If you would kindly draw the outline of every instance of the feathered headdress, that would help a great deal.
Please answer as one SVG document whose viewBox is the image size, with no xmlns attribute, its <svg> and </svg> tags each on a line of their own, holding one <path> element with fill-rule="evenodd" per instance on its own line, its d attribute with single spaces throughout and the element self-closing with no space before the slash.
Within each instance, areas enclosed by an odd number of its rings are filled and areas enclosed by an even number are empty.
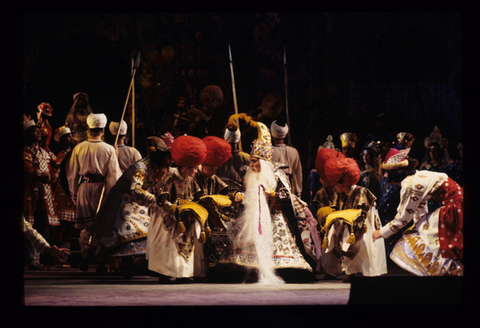
<svg viewBox="0 0 480 328">
<path fill-rule="evenodd" d="M 250 155 L 258 158 L 270 161 L 272 160 L 272 156 L 273 148 L 272 146 L 270 132 L 267 126 L 261 122 L 253 121 L 252 118 L 244 113 L 231 115 L 227 123 L 227 128 L 232 131 L 238 129 L 238 120 L 243 119 L 246 124 L 256 128 L 258 133 L 256 138 L 253 143 Z"/>
</svg>

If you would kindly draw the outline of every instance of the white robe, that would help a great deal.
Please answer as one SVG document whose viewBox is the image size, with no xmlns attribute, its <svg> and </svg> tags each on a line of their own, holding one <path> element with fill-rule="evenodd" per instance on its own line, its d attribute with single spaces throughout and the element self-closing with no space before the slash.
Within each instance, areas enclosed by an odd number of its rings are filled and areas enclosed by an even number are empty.
<svg viewBox="0 0 480 328">
<path fill-rule="evenodd" d="M 336 256 L 331 253 L 331 249 L 335 243 L 334 236 L 340 239 L 344 245 L 349 245 L 345 243 L 349 235 L 346 231 L 345 226 L 332 225 L 329 231 L 329 249 L 322 249 L 322 266 L 327 274 L 334 276 L 340 275 L 343 270 L 348 275 L 359 273 L 365 276 L 379 276 L 387 273 L 386 254 L 384 242 L 373 242 L 372 235 L 374 230 L 382 226 L 380 220 L 375 202 L 373 202 L 368 210 L 365 221 L 366 231 L 360 239 L 355 242 L 352 250 L 354 255 L 352 259 L 345 256 L 342 257 L 342 261 L 338 261 Z M 355 189 L 364 187 L 357 186 L 353 186 L 349 193 L 345 195 L 345 199 L 350 199 L 355 196 Z M 349 209 L 341 201 L 339 210 Z M 355 204 L 357 207 L 361 204 Z"/>
<path fill-rule="evenodd" d="M 391 259 L 402 268 L 418 276 L 463 275 L 463 266 L 462 261 L 442 256 L 439 238 L 439 227 L 441 223 L 440 208 L 429 214 L 427 202 L 431 199 L 432 195 L 448 178 L 447 174 L 427 171 L 418 171 L 415 175 L 408 176 L 401 182 L 401 201 L 397 209 L 397 214 L 393 220 L 379 230 L 383 238 L 388 238 L 399 231 L 413 220 L 413 226 L 404 232 L 402 237 L 395 246 L 390 255 Z M 461 187 L 457 186 L 459 195 L 464 193 Z M 447 200 L 443 199 L 442 207 Z M 464 210 L 460 207 L 458 211 Z"/>
<path fill-rule="evenodd" d="M 195 239 L 199 237 L 200 232 L 197 220 L 191 221 L 191 228 L 185 232 L 180 236 L 173 236 L 174 228 L 167 229 L 164 223 L 166 213 L 164 209 L 158 206 L 153 206 L 151 212 L 149 230 L 147 241 L 146 259 L 148 260 L 148 269 L 166 276 L 177 278 L 190 278 L 194 276 L 194 261 Z M 171 174 L 170 179 L 173 175 L 174 184 L 171 188 L 175 188 L 175 182 L 179 189 L 176 192 L 178 198 L 193 201 L 193 195 L 200 190 L 198 186 L 192 177 L 183 177 L 176 168 Z M 181 252 L 178 245 L 181 241 L 183 235 L 188 241 L 188 247 L 191 247 L 191 252 Z M 177 199 L 171 199 L 174 203 Z M 182 191 L 186 193 L 181 194 Z"/>
<path fill-rule="evenodd" d="M 105 186 L 103 197 L 104 200 L 109 191 L 115 184 L 121 175 L 121 171 L 119 166 L 114 147 L 102 141 L 89 139 L 80 143 L 74 147 L 69 161 L 66 168 L 66 175 L 71 196 L 76 205 L 76 226 L 80 229 L 82 224 L 93 221 L 93 217 L 95 216 L 102 192 L 103 186 Z M 101 175 L 105 177 L 104 183 L 78 183 L 81 176 L 89 175 L 90 174 Z"/>
<path fill-rule="evenodd" d="M 118 160 L 120 168 L 122 173 L 126 171 L 130 166 L 139 160 L 142 159 L 142 155 L 140 153 L 136 148 L 127 146 L 125 145 L 119 145 L 118 148 Z"/>
</svg>

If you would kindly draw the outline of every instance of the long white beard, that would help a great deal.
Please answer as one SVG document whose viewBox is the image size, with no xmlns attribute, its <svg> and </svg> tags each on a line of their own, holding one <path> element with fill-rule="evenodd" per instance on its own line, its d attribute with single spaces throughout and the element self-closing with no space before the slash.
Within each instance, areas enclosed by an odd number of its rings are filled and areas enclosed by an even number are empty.
<svg viewBox="0 0 480 328">
<path fill-rule="evenodd" d="M 259 279 L 258 283 L 267 284 L 274 284 L 285 283 L 282 279 L 275 274 L 273 256 L 274 250 L 272 221 L 265 191 L 275 188 L 275 179 L 271 168 L 266 165 L 262 169 L 261 173 L 254 172 L 249 169 L 246 174 L 244 180 L 246 188 L 244 196 L 244 210 L 237 220 L 237 224 L 238 230 L 234 242 L 234 247 L 247 250 L 247 247 L 253 245 L 258 260 L 259 268 Z"/>
</svg>

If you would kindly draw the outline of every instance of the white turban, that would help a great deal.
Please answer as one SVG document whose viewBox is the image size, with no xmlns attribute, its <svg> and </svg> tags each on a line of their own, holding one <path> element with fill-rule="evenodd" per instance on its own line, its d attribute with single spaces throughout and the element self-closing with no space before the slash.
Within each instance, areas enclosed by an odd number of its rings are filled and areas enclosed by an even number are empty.
<svg viewBox="0 0 480 328">
<path fill-rule="evenodd" d="M 59 142 L 62 137 L 63 136 L 70 133 L 71 135 L 71 131 L 69 127 L 63 126 L 55 130 L 54 137 L 55 141 Z"/>
<path fill-rule="evenodd" d="M 232 131 L 228 129 L 225 130 L 224 139 L 229 143 L 238 143 L 240 140 L 241 134 L 239 129 Z"/>
<path fill-rule="evenodd" d="M 273 121 L 270 128 L 272 136 L 273 137 L 277 139 L 284 139 L 289 131 L 288 125 L 286 123 L 285 126 L 281 126 L 276 123 L 278 121 L 275 121 L 277 120 Z"/>
<path fill-rule="evenodd" d="M 90 129 L 97 128 L 103 128 L 105 127 L 107 122 L 107 118 L 105 114 L 100 114 L 93 113 L 89 114 L 86 121 L 88 126 Z"/>
<path fill-rule="evenodd" d="M 120 132 L 119 129 L 119 124 L 118 122 L 114 122 L 112 121 L 109 126 L 109 129 L 112 135 L 116 135 L 117 133 L 120 135 L 126 135 L 127 131 L 127 124 L 123 119 L 120 128 Z"/>
</svg>

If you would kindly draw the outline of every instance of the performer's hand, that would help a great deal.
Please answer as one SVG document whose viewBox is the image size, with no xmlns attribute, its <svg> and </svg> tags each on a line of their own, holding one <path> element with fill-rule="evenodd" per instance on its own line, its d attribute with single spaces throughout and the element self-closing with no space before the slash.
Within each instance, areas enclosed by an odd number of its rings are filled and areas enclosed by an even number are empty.
<svg viewBox="0 0 480 328">
<path fill-rule="evenodd" d="M 242 202 L 244 198 L 244 194 L 241 192 L 236 192 L 234 196 L 234 202 Z"/>
<path fill-rule="evenodd" d="M 46 248 L 44 252 L 52 255 L 61 260 L 66 260 L 67 256 L 70 255 L 70 250 L 65 248 L 58 248 L 58 247 L 54 245 L 55 246 L 50 246 Z"/>
<path fill-rule="evenodd" d="M 382 237 L 380 233 L 380 230 L 374 230 L 372 234 L 372 237 L 373 241 L 374 241 Z"/>
</svg>

